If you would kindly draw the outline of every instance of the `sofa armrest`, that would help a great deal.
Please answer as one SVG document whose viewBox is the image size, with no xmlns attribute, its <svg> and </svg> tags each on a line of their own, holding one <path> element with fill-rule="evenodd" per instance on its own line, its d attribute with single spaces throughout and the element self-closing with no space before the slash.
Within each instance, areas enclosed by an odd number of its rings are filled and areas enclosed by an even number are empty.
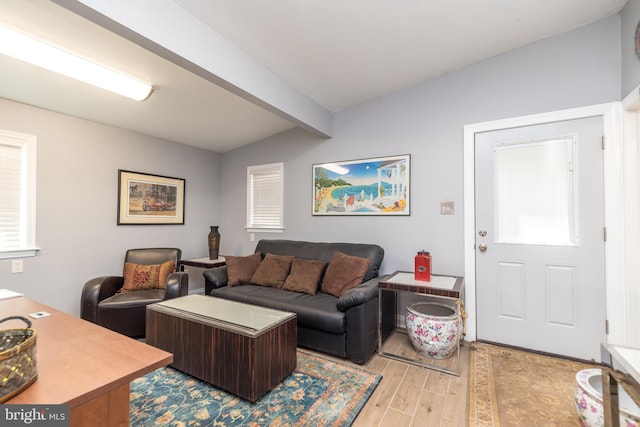
<svg viewBox="0 0 640 427">
<path fill-rule="evenodd" d="M 124 284 L 124 278 L 120 276 L 100 276 L 92 279 L 85 283 L 82 290 L 81 297 L 81 318 L 96 323 L 97 321 L 97 307 L 99 302 L 115 294 Z"/>
<path fill-rule="evenodd" d="M 210 269 L 206 269 L 203 273 L 205 280 L 205 295 L 209 295 L 212 290 L 226 286 L 228 282 L 227 266 L 226 265 L 217 267 Z"/>
<path fill-rule="evenodd" d="M 167 282 L 165 290 L 165 300 L 187 295 L 189 288 L 189 283 L 188 281 L 189 277 L 187 272 L 175 272 L 170 274 L 167 278 Z"/>
<path fill-rule="evenodd" d="M 376 277 L 353 288 L 344 293 L 338 300 L 337 305 L 338 310 L 345 312 L 348 308 L 365 303 L 372 299 L 377 298 L 378 294 L 378 283 L 381 278 Z"/>
</svg>

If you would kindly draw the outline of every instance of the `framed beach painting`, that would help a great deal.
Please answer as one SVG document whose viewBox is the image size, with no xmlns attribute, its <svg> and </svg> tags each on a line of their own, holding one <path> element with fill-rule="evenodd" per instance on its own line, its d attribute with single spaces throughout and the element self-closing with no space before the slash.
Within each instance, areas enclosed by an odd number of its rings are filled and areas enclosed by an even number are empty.
<svg viewBox="0 0 640 427">
<path fill-rule="evenodd" d="M 184 224 L 184 212 L 185 180 L 183 179 L 122 170 L 118 170 L 118 225 L 146 225 L 169 224 Z"/>
<path fill-rule="evenodd" d="M 318 216 L 371 215 L 410 215 L 410 154 L 394 156 L 317 164 L 313 164 L 313 215 Z"/>
</svg>

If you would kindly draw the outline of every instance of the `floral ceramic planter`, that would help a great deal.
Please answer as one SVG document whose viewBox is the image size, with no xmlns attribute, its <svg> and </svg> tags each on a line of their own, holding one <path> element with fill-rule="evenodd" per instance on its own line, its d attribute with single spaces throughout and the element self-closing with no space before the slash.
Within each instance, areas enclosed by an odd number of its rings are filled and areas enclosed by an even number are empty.
<svg viewBox="0 0 640 427">
<path fill-rule="evenodd" d="M 434 359 L 444 359 L 448 358 L 453 354 L 457 347 L 460 334 L 460 320 L 456 311 L 452 308 L 443 304 L 433 303 L 416 303 L 407 307 L 406 314 L 406 328 L 411 342 L 417 352 L 426 357 Z"/>
<path fill-rule="evenodd" d="M 583 426 L 588 427 L 599 427 L 604 426 L 604 412 L 602 402 L 602 388 L 601 369 L 587 369 L 579 371 L 576 375 L 576 385 L 574 391 L 574 401 L 577 413 Z M 619 387 L 620 421 L 620 426 L 625 427 L 640 427 L 640 412 L 631 399 L 623 389 Z"/>
</svg>

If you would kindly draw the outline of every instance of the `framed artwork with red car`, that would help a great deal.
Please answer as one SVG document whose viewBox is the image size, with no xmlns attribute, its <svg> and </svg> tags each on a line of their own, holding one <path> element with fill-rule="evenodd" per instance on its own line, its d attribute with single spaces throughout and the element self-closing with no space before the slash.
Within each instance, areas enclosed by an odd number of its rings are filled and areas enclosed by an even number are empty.
<svg viewBox="0 0 640 427">
<path fill-rule="evenodd" d="M 118 170 L 118 212 L 117 225 L 147 225 L 170 224 L 184 224 L 185 188 L 185 180 L 183 179 L 123 170 Z"/>
</svg>

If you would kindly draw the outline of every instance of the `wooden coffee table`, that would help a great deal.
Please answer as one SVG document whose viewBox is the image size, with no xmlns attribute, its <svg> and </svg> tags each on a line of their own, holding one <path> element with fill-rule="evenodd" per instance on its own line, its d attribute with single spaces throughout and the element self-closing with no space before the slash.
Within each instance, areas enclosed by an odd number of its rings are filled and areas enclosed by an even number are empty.
<svg viewBox="0 0 640 427">
<path fill-rule="evenodd" d="M 147 306 L 146 339 L 148 344 L 173 353 L 174 359 L 171 365 L 175 368 L 248 400 L 254 402 L 293 372 L 296 366 L 297 321 L 295 314 L 208 296 L 194 294 L 161 302 Z"/>
</svg>

